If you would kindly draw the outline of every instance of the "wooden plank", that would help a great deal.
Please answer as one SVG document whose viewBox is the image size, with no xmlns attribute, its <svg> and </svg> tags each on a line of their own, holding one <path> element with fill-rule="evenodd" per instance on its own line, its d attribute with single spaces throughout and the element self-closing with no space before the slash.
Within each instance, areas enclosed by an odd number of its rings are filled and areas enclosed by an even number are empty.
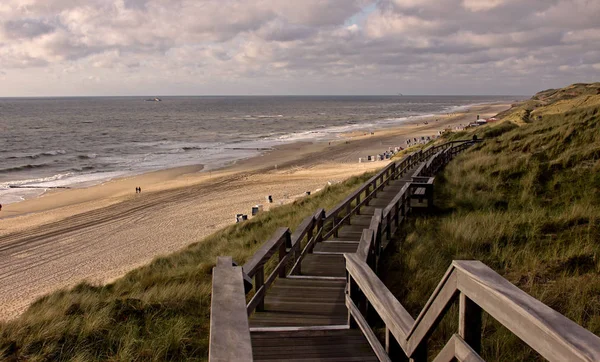
<svg viewBox="0 0 600 362">
<path fill-rule="evenodd" d="M 294 332 L 252 333 L 252 339 L 254 350 L 254 358 L 258 360 L 262 359 L 275 360 L 305 360 L 350 361 L 354 360 L 361 361 L 377 361 L 376 356 L 363 335 L 357 330 L 346 329 L 342 330 L 323 331 L 317 335 L 298 334 Z"/>
<path fill-rule="evenodd" d="M 351 277 L 356 283 L 362 292 L 398 341 L 404 341 L 415 321 L 406 310 L 370 268 L 367 264 L 361 261 L 356 254 L 346 254 L 346 268 Z"/>
<path fill-rule="evenodd" d="M 376 355 L 380 361 L 387 361 L 391 362 L 391 360 L 386 353 L 385 349 L 377 338 L 369 325 L 356 306 L 347 294 L 346 296 L 346 305 L 348 308 L 350 314 L 353 318 L 367 340 Z"/>
<path fill-rule="evenodd" d="M 288 276 L 286 279 L 300 279 L 317 280 L 321 280 L 340 281 L 345 281 L 345 277 L 339 277 L 321 276 L 301 275 L 296 275 L 292 276 Z"/>
<path fill-rule="evenodd" d="M 453 336 L 444 346 L 434 359 L 433 362 L 451 362 L 455 360 L 455 347 L 456 343 Z"/>
<path fill-rule="evenodd" d="M 246 305 L 242 272 L 242 267 L 232 267 L 230 258 L 218 258 L 217 267 L 213 268 L 213 276 L 211 305 L 210 328 L 209 361 L 214 362 L 237 361 L 252 361 L 252 350 L 248 319 L 246 312 Z"/>
<path fill-rule="evenodd" d="M 291 236 L 292 245 L 295 246 L 294 245 L 302 240 L 308 231 L 308 230 L 313 228 L 315 222 L 314 215 L 310 215 L 304 219 Z"/>
<path fill-rule="evenodd" d="M 320 276 L 343 277 L 345 276 L 344 259 L 343 255 L 328 255 L 308 254 L 305 258 L 302 265 L 302 271 L 303 275 L 314 276 Z"/>
<path fill-rule="evenodd" d="M 330 242 L 326 243 L 323 242 L 316 244 L 313 253 L 317 254 L 320 253 L 356 253 L 359 243 L 353 242 L 342 242 L 338 243 Z"/>
<path fill-rule="evenodd" d="M 457 277 L 454 269 L 451 265 L 427 302 L 412 326 L 407 336 L 407 342 L 403 347 L 409 355 L 416 351 L 419 345 L 429 334 L 439 321 L 451 303 L 454 297 L 458 294 L 457 287 Z"/>
<path fill-rule="evenodd" d="M 423 196 L 425 195 L 426 191 L 427 190 L 423 187 L 419 187 L 415 189 L 414 194 L 414 195 Z"/>
<path fill-rule="evenodd" d="M 268 241 L 263 244 L 259 250 L 253 255 L 251 259 L 246 262 L 243 267 L 244 272 L 251 277 L 252 277 L 257 270 L 264 265 L 277 250 L 281 243 L 285 242 L 286 238 L 285 237 L 289 232 L 289 228 L 280 227 L 276 231 L 272 237 Z"/>
<path fill-rule="evenodd" d="M 456 359 L 461 362 L 485 362 L 474 349 L 470 346 L 459 336 L 455 334 L 452 338 L 455 344 L 454 350 Z"/>
<path fill-rule="evenodd" d="M 273 333 L 278 333 L 277 338 L 285 337 L 289 332 L 293 332 L 293 336 L 299 337 L 303 337 L 307 336 L 312 337 L 325 335 L 329 331 L 348 330 L 349 326 L 345 324 L 341 325 L 316 326 L 300 327 L 261 327 L 249 328 L 253 339 L 266 338 L 273 338 Z"/>
<path fill-rule="evenodd" d="M 494 271 L 479 261 L 454 261 L 453 266 L 458 270 L 458 286 L 460 291 L 549 361 L 600 361 L 600 338 L 524 292 L 509 282 Z"/>
<path fill-rule="evenodd" d="M 384 208 L 382 217 L 385 218 L 390 212 L 393 208 L 395 204 L 401 201 L 403 196 L 405 195 L 410 187 L 410 183 L 406 183 L 402 188 L 396 195 L 388 204 L 388 205 Z"/>
<path fill-rule="evenodd" d="M 371 219 L 371 221 L 369 225 L 369 229 L 376 231 L 379 227 L 381 223 L 383 212 L 383 210 L 381 209 L 375 209 L 374 213 Z"/>
<path fill-rule="evenodd" d="M 371 250 L 374 240 L 375 235 L 373 230 L 369 229 L 364 229 L 356 254 L 357 256 L 362 262 L 367 263 Z"/>
<path fill-rule="evenodd" d="M 347 313 L 341 313 L 338 315 L 326 315 L 306 314 L 302 314 L 287 312 L 268 312 L 256 312 L 250 320 L 250 325 L 253 327 L 283 327 L 287 326 L 292 327 L 305 326 L 309 327 L 331 325 L 342 325 L 347 323 Z"/>
<path fill-rule="evenodd" d="M 481 308 L 467 297 L 464 293 L 460 293 L 459 302 L 459 335 L 472 349 L 478 353 L 482 352 L 481 351 L 482 325 L 482 312 Z"/>
</svg>

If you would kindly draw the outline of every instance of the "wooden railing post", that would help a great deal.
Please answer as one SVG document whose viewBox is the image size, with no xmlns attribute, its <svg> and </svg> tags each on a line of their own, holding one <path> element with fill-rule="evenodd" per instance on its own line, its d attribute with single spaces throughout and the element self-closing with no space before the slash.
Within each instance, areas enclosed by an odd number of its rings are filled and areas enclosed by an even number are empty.
<svg viewBox="0 0 600 362">
<path fill-rule="evenodd" d="M 347 220 L 347 224 L 351 224 L 351 217 L 352 209 L 352 205 L 351 201 L 349 201 L 346 207 Z"/>
<path fill-rule="evenodd" d="M 385 350 L 389 357 L 393 361 L 400 361 L 404 362 L 409 360 L 408 359 L 402 349 L 398 343 L 386 325 L 385 334 Z"/>
<path fill-rule="evenodd" d="M 339 228 L 337 228 L 338 219 L 338 215 L 334 215 L 333 218 L 333 225 L 334 231 L 333 235 L 334 237 L 338 237 L 338 232 Z"/>
<path fill-rule="evenodd" d="M 373 180 L 372 184 L 373 190 L 373 198 L 376 198 L 377 196 L 377 179 Z"/>
<path fill-rule="evenodd" d="M 394 206 L 394 223 L 396 227 L 396 230 L 399 226 L 399 224 L 400 210 L 399 205 L 401 201 L 398 201 Z"/>
<path fill-rule="evenodd" d="M 259 291 L 259 290 L 264 284 L 264 266 L 260 266 L 258 270 L 257 270 L 254 278 L 255 282 L 254 284 L 255 290 L 255 292 Z M 258 311 L 264 311 L 264 298 L 262 298 L 257 305 L 257 306 L 255 310 Z"/>
<path fill-rule="evenodd" d="M 360 215 L 360 207 L 357 205 L 360 205 L 361 199 L 360 193 L 358 193 L 356 199 L 356 203 L 357 207 L 356 211 L 356 215 Z"/>
<path fill-rule="evenodd" d="M 347 276 L 346 293 L 350 299 L 354 301 L 356 303 L 354 300 L 355 293 L 357 292 L 357 288 L 350 274 L 346 272 Z M 349 309 L 348 312 L 348 316 L 347 320 L 348 326 L 352 329 L 358 328 L 358 326 L 351 313 Z"/>
<path fill-rule="evenodd" d="M 286 237 L 286 241 L 282 243 L 281 244 L 279 248 L 279 262 L 280 262 L 284 259 L 287 254 L 287 246 L 288 242 L 290 239 L 290 234 L 286 233 L 284 237 L 285 239 Z M 280 278 L 285 278 L 286 276 L 286 269 L 284 265 L 279 271 L 279 274 L 278 272 Z M 290 252 L 292 252 L 291 249 Z"/>
<path fill-rule="evenodd" d="M 324 226 L 324 217 L 325 219 L 324 210 L 322 213 L 317 216 L 316 225 L 316 229 L 317 233 L 316 238 L 316 242 L 321 242 L 323 237 L 323 233 L 324 231 L 322 230 Z"/>
<path fill-rule="evenodd" d="M 481 350 L 482 314 L 482 309 L 475 303 L 467 297 L 464 293 L 460 293 L 459 304 L 459 334 L 463 339 L 473 350 L 479 354 Z"/>
<path fill-rule="evenodd" d="M 391 239 L 391 234 L 392 236 L 391 229 L 391 213 L 388 213 L 386 217 L 386 221 L 385 221 L 387 225 L 386 232 L 386 237 L 388 241 L 388 243 Z"/>
</svg>

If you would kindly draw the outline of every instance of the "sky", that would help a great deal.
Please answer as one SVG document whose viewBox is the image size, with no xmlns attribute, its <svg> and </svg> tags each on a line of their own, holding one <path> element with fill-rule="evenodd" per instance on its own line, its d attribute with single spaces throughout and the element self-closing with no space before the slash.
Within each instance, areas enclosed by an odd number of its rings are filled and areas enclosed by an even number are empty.
<svg viewBox="0 0 600 362">
<path fill-rule="evenodd" d="M 0 97 L 31 96 L 206 95 L 368 95 L 372 94 L 463 95 L 529 95 L 543 89 L 561 87 L 572 83 L 600 81 L 600 0 L 0 0 Z"/>
</svg>

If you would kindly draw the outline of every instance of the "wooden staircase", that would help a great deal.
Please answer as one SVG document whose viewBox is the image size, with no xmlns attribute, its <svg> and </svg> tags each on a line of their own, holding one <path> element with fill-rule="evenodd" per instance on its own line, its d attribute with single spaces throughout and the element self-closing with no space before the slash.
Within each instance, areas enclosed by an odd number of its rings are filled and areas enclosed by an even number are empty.
<svg viewBox="0 0 600 362">
<path fill-rule="evenodd" d="M 391 181 L 369 201 L 369 205 L 360 207 L 359 214 L 349 219 L 350 223 L 342 226 L 337 230 L 337 235 L 315 243 L 312 251 L 301 262 L 301 274 L 289 276 L 276 280 L 264 298 L 264 309 L 253 313 L 249 318 L 254 360 L 319 361 L 378 361 L 364 334 L 348 328 L 348 311 L 345 300 L 346 278 L 345 253 L 356 254 L 364 228 L 368 228 L 376 208 L 385 208 L 411 178 L 412 173 L 419 166 L 416 166 L 406 172 L 402 178 Z"/>
<path fill-rule="evenodd" d="M 435 358 L 435 362 L 466 361 L 481 362 L 482 316 L 485 312 L 519 337 L 542 356 L 551 361 L 600 361 L 600 338 L 525 293 L 479 261 L 454 261 L 418 317 L 414 319 L 377 276 L 380 258 L 390 240 L 406 219 L 409 212 L 416 207 L 432 207 L 433 175 L 456 155 L 478 141 L 454 141 L 411 154 L 398 163 L 391 163 L 330 211 L 319 210 L 304 220 L 292 234 L 288 228 L 281 228 L 241 267 L 235 265 L 230 257 L 219 257 L 213 272 L 213 285 L 209 361 L 405 361 L 424 362 L 428 360 L 428 339 L 454 302 L 458 305 L 458 329 Z M 385 335 L 378 337 L 374 331 L 373 321 Z M 265 270 L 271 273 L 265 278 Z"/>
</svg>

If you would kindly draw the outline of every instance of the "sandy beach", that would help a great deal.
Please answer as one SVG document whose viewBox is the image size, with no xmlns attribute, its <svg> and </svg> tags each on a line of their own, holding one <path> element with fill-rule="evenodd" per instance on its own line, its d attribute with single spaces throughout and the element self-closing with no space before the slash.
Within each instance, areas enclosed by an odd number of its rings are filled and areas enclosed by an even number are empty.
<svg viewBox="0 0 600 362">
<path fill-rule="evenodd" d="M 390 147 L 405 146 L 407 138 L 436 135 L 439 130 L 476 120 L 477 114 L 487 118 L 509 108 L 509 104 L 472 106 L 467 112 L 408 122 L 400 127 L 375 131 L 374 135 L 357 132 L 329 142 L 302 142 L 281 146 L 260 156 L 244 160 L 222 169 L 202 172 L 203 165 L 181 167 L 113 180 L 100 185 L 82 189 L 54 190 L 40 197 L 5 206 L 0 213 L 0 319 L 14 318 L 38 297 L 58 289 L 70 287 L 84 280 L 96 283 L 103 283 L 112 280 L 158 256 L 178 250 L 233 222 L 237 212 L 249 214 L 253 205 L 262 204 L 268 209 L 303 196 L 306 191 L 316 192 L 330 182 L 339 182 L 351 176 L 384 167 L 385 161 L 358 163 L 358 158 L 383 152 Z M 264 202 L 267 195 L 273 195 L 274 204 Z M 142 194 L 134 193 L 137 186 L 142 187 Z"/>
</svg>

